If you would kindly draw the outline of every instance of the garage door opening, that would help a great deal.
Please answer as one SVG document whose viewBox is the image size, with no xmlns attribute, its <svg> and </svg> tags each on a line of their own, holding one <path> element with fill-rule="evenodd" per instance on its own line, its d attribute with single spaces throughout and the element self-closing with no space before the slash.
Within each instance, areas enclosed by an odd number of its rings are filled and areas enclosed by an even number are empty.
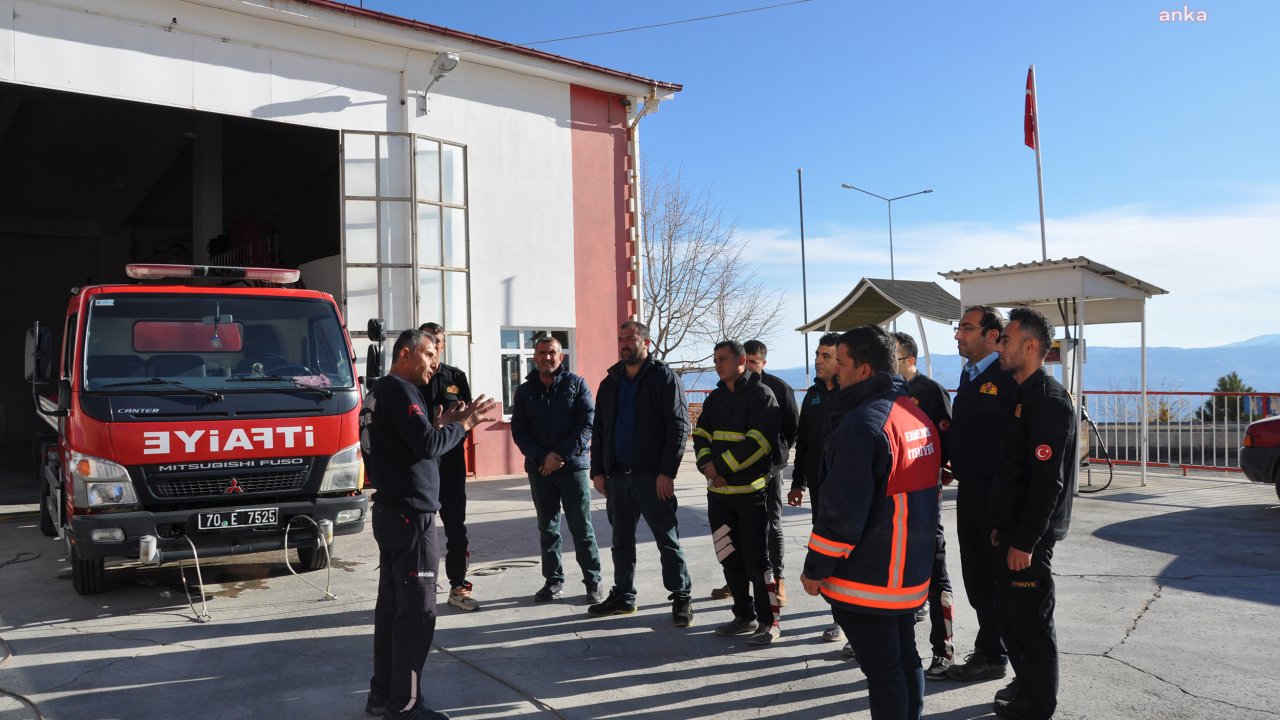
<svg viewBox="0 0 1280 720">
<path fill-rule="evenodd" d="M 0 441 L 25 441 L 38 429 L 28 385 L 22 380 L 22 333 L 35 322 L 60 329 L 70 289 L 82 285 L 126 281 L 124 265 L 137 262 L 261 265 L 295 268 L 311 261 L 340 255 L 339 137 L 336 131 L 0 83 L 0 239 L 6 259 L 4 281 L 0 285 L 0 337 L 9 339 L 0 364 Z"/>
</svg>

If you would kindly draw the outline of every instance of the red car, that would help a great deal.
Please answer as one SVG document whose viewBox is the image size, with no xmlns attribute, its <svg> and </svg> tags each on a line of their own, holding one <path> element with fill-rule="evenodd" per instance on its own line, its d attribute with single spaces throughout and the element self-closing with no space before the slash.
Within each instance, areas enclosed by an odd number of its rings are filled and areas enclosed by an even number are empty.
<svg viewBox="0 0 1280 720">
<path fill-rule="evenodd" d="M 1280 477 L 1280 416 L 1254 421 L 1245 430 L 1240 457 L 1241 469 L 1252 482 L 1275 484 L 1280 497 L 1280 483 L 1277 482 Z"/>
</svg>

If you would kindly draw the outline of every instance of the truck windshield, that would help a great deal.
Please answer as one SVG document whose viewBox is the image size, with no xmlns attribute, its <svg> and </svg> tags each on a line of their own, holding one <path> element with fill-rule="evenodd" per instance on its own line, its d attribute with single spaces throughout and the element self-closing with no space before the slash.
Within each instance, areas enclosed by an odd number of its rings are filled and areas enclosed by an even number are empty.
<svg viewBox="0 0 1280 720">
<path fill-rule="evenodd" d="M 181 386 L 231 392 L 257 392 L 302 387 L 325 388 L 351 388 L 355 381 L 347 342 L 333 304 L 320 299 L 222 295 L 124 294 L 94 297 L 86 324 L 83 381 L 85 390 L 134 393 L 147 387 L 131 381 L 158 378 L 178 381 Z M 154 390 L 163 391 L 166 385 L 157 383 Z"/>
</svg>

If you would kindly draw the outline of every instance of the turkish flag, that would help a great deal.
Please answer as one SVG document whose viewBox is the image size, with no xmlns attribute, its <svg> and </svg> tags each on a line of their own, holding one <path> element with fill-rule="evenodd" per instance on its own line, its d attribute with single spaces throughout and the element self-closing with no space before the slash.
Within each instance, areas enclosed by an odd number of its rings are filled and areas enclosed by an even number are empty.
<svg viewBox="0 0 1280 720">
<path fill-rule="evenodd" d="M 1024 123 L 1024 142 L 1028 148 L 1036 149 L 1037 136 L 1036 99 L 1035 91 L 1034 66 L 1028 69 L 1026 88 Z"/>
</svg>

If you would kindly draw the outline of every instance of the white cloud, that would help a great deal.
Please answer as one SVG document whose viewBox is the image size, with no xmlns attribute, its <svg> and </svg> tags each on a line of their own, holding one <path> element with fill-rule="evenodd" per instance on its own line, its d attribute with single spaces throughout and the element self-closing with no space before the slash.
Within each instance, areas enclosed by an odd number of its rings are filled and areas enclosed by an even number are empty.
<svg viewBox="0 0 1280 720">
<path fill-rule="evenodd" d="M 1147 303 L 1147 341 L 1149 346 L 1206 347 L 1280 331 L 1280 285 L 1276 278 L 1280 247 L 1280 198 L 1273 194 L 1256 204 L 1201 213 L 1171 213 L 1148 206 L 1118 207 L 1073 217 L 1048 219 L 1046 231 L 1049 258 L 1084 256 L 1169 291 Z M 1038 224 L 950 223 L 894 226 L 896 277 L 903 279 L 933 280 L 958 296 L 958 285 L 937 276 L 941 272 L 1039 260 L 1041 255 Z M 810 318 L 817 317 L 843 298 L 861 277 L 889 277 L 888 241 L 886 233 L 830 224 L 806 235 L 805 244 Z M 799 234 L 790 228 L 741 229 L 750 257 L 770 284 L 784 290 L 789 296 L 786 331 L 779 334 L 770 353 L 770 361 L 783 368 L 804 363 L 803 339 L 789 331 L 802 323 Z M 1137 346 L 1141 338 L 1138 324 L 1088 327 L 1085 338 L 1096 346 Z M 933 353 L 954 351 L 949 329 L 935 323 L 925 323 Z M 903 329 L 916 334 L 914 318 Z"/>
</svg>

